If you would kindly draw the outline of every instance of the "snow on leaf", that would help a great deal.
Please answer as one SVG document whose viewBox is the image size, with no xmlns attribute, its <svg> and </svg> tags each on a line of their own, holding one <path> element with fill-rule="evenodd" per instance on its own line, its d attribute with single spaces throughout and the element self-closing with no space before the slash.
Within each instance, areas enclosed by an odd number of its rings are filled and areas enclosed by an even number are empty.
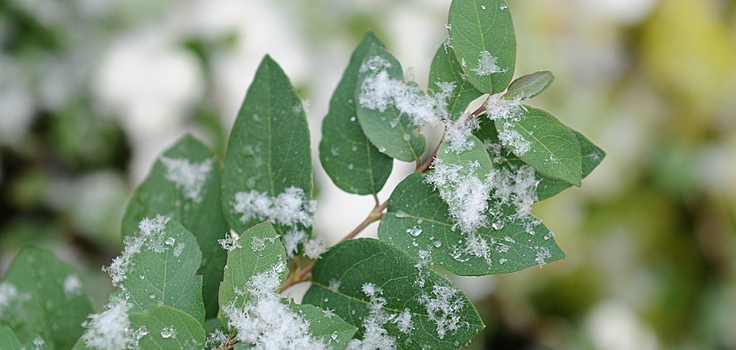
<svg viewBox="0 0 736 350">
<path fill-rule="evenodd" d="M 283 263 L 275 265 L 269 270 L 252 276 L 244 287 L 243 293 L 251 296 L 243 307 L 237 307 L 232 303 L 225 306 L 222 311 L 228 317 L 228 326 L 237 330 L 237 339 L 255 349 L 326 349 L 325 344 L 311 336 L 309 329 L 309 322 L 282 302 L 280 295 L 276 292 L 281 284 L 281 275 L 287 266 Z"/>
<path fill-rule="evenodd" d="M 400 113 L 409 116 L 413 126 L 421 126 L 425 124 L 436 125 L 441 121 L 448 118 L 447 105 L 446 99 L 451 95 L 455 85 L 451 83 L 440 85 L 440 91 L 433 96 L 426 95 L 418 85 L 411 83 L 407 83 L 391 78 L 385 68 L 390 66 L 376 65 L 373 69 L 369 68 L 365 69 L 375 72 L 366 76 L 361 85 L 358 100 L 361 107 L 382 112 L 392 106 L 398 109 Z M 379 55 L 368 59 L 367 63 L 375 60 L 382 59 Z"/>
<path fill-rule="evenodd" d="M 347 345 L 346 350 L 361 350 L 396 349 L 396 338 L 388 334 L 388 331 L 382 327 L 396 316 L 390 315 L 383 309 L 387 302 L 385 298 L 381 297 L 383 290 L 372 283 L 365 283 L 362 287 L 363 293 L 371 299 L 368 306 L 369 310 L 369 315 L 363 320 L 362 327 L 364 328 L 363 339 L 352 339 Z"/>
<path fill-rule="evenodd" d="M 159 215 L 152 219 L 148 218 L 143 219 L 139 224 L 139 235 L 127 236 L 124 239 L 124 249 L 120 256 L 114 258 L 110 266 L 102 268 L 106 272 L 111 276 L 113 285 L 117 286 L 126 279 L 127 269 L 131 262 L 131 258 L 136 254 L 140 252 L 143 247 L 147 248 L 158 253 L 162 252 L 166 249 L 164 231 L 165 225 L 169 220 L 169 218 Z"/>
<path fill-rule="evenodd" d="M 161 156 L 160 159 L 167 170 L 165 177 L 168 181 L 173 182 L 179 190 L 181 190 L 185 198 L 193 200 L 196 204 L 202 201 L 201 191 L 213 167 L 214 160 L 210 158 L 198 163 L 190 162 L 190 160 L 185 158 L 170 158 Z"/>
<path fill-rule="evenodd" d="M 496 65 L 498 59 L 490 54 L 489 52 L 484 50 L 479 53 L 479 57 L 477 61 L 477 66 L 471 70 L 480 76 L 485 76 L 489 75 L 493 73 L 498 73 L 506 71 Z"/>
<path fill-rule="evenodd" d="M 312 259 L 318 259 L 327 249 L 326 243 L 320 238 L 315 238 L 309 240 L 304 246 L 304 254 L 308 257 Z"/>
<path fill-rule="evenodd" d="M 311 227 L 313 223 L 316 209 L 316 201 L 312 200 L 307 200 L 303 189 L 291 186 L 282 193 L 275 197 L 268 196 L 266 192 L 260 192 L 256 190 L 252 190 L 248 192 L 239 192 L 235 194 L 234 211 L 241 214 L 240 221 L 246 222 L 254 218 L 263 221 L 270 220 L 274 223 L 289 226 L 294 226 L 301 224 L 307 227 Z"/>
<path fill-rule="evenodd" d="M 86 345 L 92 348 L 102 350 L 113 350 L 134 349 L 138 348 L 137 342 L 141 337 L 147 333 L 144 327 L 133 330 L 127 311 L 127 303 L 123 300 L 118 301 L 111 302 L 102 313 L 89 315 L 89 320 L 82 325 L 87 329 L 82 338 Z"/>
<path fill-rule="evenodd" d="M 437 327 L 437 334 L 440 339 L 444 339 L 448 332 L 454 332 L 467 323 L 462 320 L 461 311 L 465 304 L 465 302 L 458 290 L 449 285 L 438 283 L 433 286 L 431 294 L 427 293 L 422 293 L 417 300 L 424 305 L 431 321 L 435 323 Z"/>
</svg>

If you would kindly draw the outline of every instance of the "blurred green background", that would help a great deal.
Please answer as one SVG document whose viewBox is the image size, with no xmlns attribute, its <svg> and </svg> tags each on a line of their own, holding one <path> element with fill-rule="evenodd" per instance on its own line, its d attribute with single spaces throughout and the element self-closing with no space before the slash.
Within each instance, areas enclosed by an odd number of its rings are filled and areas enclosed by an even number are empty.
<svg viewBox="0 0 736 350">
<path fill-rule="evenodd" d="M 557 78 L 550 89 L 530 103 L 547 110 L 606 150 L 609 156 L 581 187 L 572 189 L 535 206 L 535 212 L 554 232 L 568 259 L 507 275 L 457 280 L 474 301 L 488 326 L 471 344 L 470 349 L 736 349 L 736 0 L 508 0 L 515 22 L 518 45 L 517 76 L 539 70 L 552 70 Z M 260 59 L 268 52 L 281 64 L 304 99 L 309 99 L 313 144 L 318 144 L 321 118 L 354 46 L 368 29 L 374 30 L 406 67 L 412 66 L 417 81 L 425 86 L 432 56 L 446 36 L 444 25 L 451 0 L 3 0 L 0 7 L 0 276 L 20 247 L 29 243 L 49 249 L 81 271 L 99 310 L 112 290 L 108 277 L 99 269 L 119 253 L 119 224 L 125 204 L 159 153 L 185 133 L 193 133 L 222 155 L 231 124 Z M 373 200 L 340 193 L 314 162 L 320 203 L 316 232 L 332 244 L 349 231 L 369 212 Z M 393 184 L 407 169 L 399 166 Z M 390 188 L 380 194 L 387 199 Z"/>
</svg>

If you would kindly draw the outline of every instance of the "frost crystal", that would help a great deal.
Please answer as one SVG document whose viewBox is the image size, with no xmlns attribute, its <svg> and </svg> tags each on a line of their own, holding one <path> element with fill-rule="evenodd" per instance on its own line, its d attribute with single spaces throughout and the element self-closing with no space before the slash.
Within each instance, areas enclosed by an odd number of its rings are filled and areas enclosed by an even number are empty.
<svg viewBox="0 0 736 350">
<path fill-rule="evenodd" d="M 316 209 L 316 202 L 312 200 L 307 200 L 303 189 L 291 186 L 282 193 L 275 197 L 268 196 L 266 192 L 259 192 L 255 190 L 248 192 L 239 192 L 235 194 L 234 212 L 242 214 L 240 221 L 246 222 L 254 218 L 262 221 L 269 220 L 277 224 L 294 227 L 298 224 L 308 227 L 312 226 Z"/>
<path fill-rule="evenodd" d="M 433 285 L 432 295 L 422 293 L 418 299 L 419 303 L 425 306 L 429 319 L 437 325 L 437 334 L 440 339 L 444 339 L 447 332 L 455 332 L 465 324 L 461 319 L 459 313 L 464 306 L 464 301 L 461 296 L 463 294 L 458 294 L 458 290 L 448 285 Z"/>
<path fill-rule="evenodd" d="M 457 153 L 462 153 L 463 151 L 470 150 L 475 144 L 467 139 L 472 135 L 472 131 L 476 129 L 480 126 L 479 120 L 476 118 L 467 118 L 461 117 L 460 119 L 454 122 L 446 121 L 446 127 L 444 135 L 445 141 L 450 143 L 448 149 Z"/>
<path fill-rule="evenodd" d="M 230 232 L 229 235 L 222 239 L 218 239 L 218 243 L 222 246 L 221 247 L 229 252 L 232 251 L 237 248 L 243 248 L 240 244 L 239 239 L 233 232 Z M 253 249 L 257 251 L 254 247 Z M 264 247 L 265 249 L 265 244 Z"/>
<path fill-rule="evenodd" d="M 520 133 L 513 129 L 511 129 L 512 125 L 510 123 L 506 123 L 505 128 L 499 132 L 498 136 L 503 145 L 512 149 L 516 155 L 521 156 L 525 154 L 530 150 L 532 145 L 531 141 L 526 140 Z"/>
<path fill-rule="evenodd" d="M 362 327 L 365 329 L 363 333 L 363 340 L 353 339 L 346 346 L 345 350 L 391 350 L 396 349 L 396 341 L 395 337 L 389 335 L 387 330 L 382 327 L 397 315 L 389 315 L 383 308 L 387 302 L 385 298 L 381 297 L 383 290 L 372 283 L 366 283 L 362 285 L 362 292 L 370 298 L 369 305 L 369 315 L 363 319 Z"/>
<path fill-rule="evenodd" d="M 421 126 L 425 124 L 438 125 L 440 121 L 448 119 L 447 104 L 446 99 L 451 96 L 455 86 L 451 83 L 442 83 L 438 84 L 440 91 L 431 96 L 425 94 L 419 86 L 413 83 L 407 83 L 391 78 L 386 70 L 391 65 L 382 58 L 377 56 L 367 60 L 361 68 L 361 72 L 373 71 L 374 72 L 366 77 L 361 85 L 358 100 L 361 107 L 382 112 L 393 105 L 401 114 L 407 115 L 414 126 Z M 369 64 L 373 62 L 380 62 L 384 60 L 386 64 Z M 392 125 L 397 125 L 398 119 Z"/>
<path fill-rule="evenodd" d="M 206 349 L 217 350 L 220 346 L 228 341 L 228 336 L 224 334 L 221 330 L 217 329 L 214 332 L 209 334 L 206 341 L 205 346 Z"/>
<path fill-rule="evenodd" d="M 280 296 L 277 292 L 281 284 L 280 276 L 287 266 L 282 262 L 269 270 L 251 277 L 245 286 L 245 291 L 250 297 L 247 302 L 241 309 L 232 304 L 226 305 L 222 310 L 229 320 L 228 325 L 238 331 L 237 339 L 254 349 L 265 350 L 272 350 L 327 349 L 326 345 L 311 336 L 309 332 L 309 322 L 282 302 Z"/>
<path fill-rule="evenodd" d="M 142 249 L 148 249 L 158 253 L 162 253 L 168 249 L 168 245 L 165 244 L 165 239 L 164 230 L 169 218 L 159 215 L 152 219 L 148 218 L 143 219 L 139 224 L 139 232 L 135 235 L 125 237 L 124 242 L 125 247 L 121 255 L 113 259 L 112 264 L 108 267 L 103 267 L 103 271 L 107 272 L 111 276 L 113 285 L 118 286 L 126 277 L 127 270 L 131 259 L 134 255 L 140 253 Z"/>
<path fill-rule="evenodd" d="M 89 316 L 89 320 L 84 322 L 83 325 L 88 330 L 83 334 L 82 338 L 88 347 L 103 350 L 111 350 L 138 349 L 137 341 L 145 334 L 145 329 L 140 329 L 133 332 L 127 312 L 127 305 L 125 301 L 118 301 L 107 306 L 108 309 L 99 314 L 93 314 Z"/>
<path fill-rule="evenodd" d="M 486 76 L 494 73 L 505 72 L 501 68 L 496 65 L 497 61 L 497 57 L 492 56 L 488 51 L 481 51 L 477 63 L 477 67 L 472 69 L 477 75 L 482 76 Z"/>
<path fill-rule="evenodd" d="M 537 250 L 535 262 L 541 266 L 545 265 L 546 263 L 546 259 L 548 259 L 552 257 L 551 253 L 547 247 L 537 247 L 536 251 Z"/>
<path fill-rule="evenodd" d="M 433 164 L 434 171 L 425 177 L 427 182 L 434 185 L 440 192 L 440 197 L 448 204 L 450 213 L 463 233 L 473 232 L 486 225 L 487 217 L 485 213 L 488 208 L 488 202 L 491 186 L 488 180 L 477 178 L 474 172 L 478 164 L 470 164 L 466 166 L 445 163 L 438 158 Z"/>
<path fill-rule="evenodd" d="M 304 254 L 308 257 L 312 259 L 318 259 L 327 249 L 326 243 L 320 238 L 316 238 L 314 239 L 310 239 L 304 246 Z"/>
<path fill-rule="evenodd" d="M 210 172 L 212 171 L 213 159 L 209 158 L 202 162 L 198 163 L 193 163 L 184 158 L 174 158 L 160 157 L 161 161 L 167 169 L 165 176 L 167 180 L 175 184 L 178 189 L 181 190 L 185 198 L 193 200 L 196 204 L 202 202 L 201 192 Z"/>
</svg>

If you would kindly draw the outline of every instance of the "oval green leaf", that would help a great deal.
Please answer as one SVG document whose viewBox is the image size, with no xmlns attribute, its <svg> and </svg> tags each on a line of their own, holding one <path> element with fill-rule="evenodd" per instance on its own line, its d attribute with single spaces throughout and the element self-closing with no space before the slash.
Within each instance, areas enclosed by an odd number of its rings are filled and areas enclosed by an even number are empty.
<svg viewBox="0 0 736 350">
<path fill-rule="evenodd" d="M 369 32 L 355 50 L 351 57 L 350 62 L 330 100 L 329 110 L 322 123 L 322 138 L 319 148 L 321 164 L 334 183 L 341 189 L 347 192 L 362 195 L 376 194 L 382 188 L 391 172 L 393 164 L 393 159 L 380 152 L 365 135 L 357 118 L 357 108 L 355 102 L 355 94 L 360 67 L 368 53 L 371 44 L 383 46 L 373 33 Z"/>
<path fill-rule="evenodd" d="M 417 161 L 426 147 L 425 137 L 419 132 L 424 123 L 417 125 L 412 120 L 409 114 L 399 109 L 396 105 L 411 104 L 407 99 L 415 100 L 424 97 L 422 91 L 414 84 L 403 84 L 403 71 L 400 63 L 394 56 L 381 46 L 372 43 L 359 69 L 359 77 L 355 92 L 355 99 L 358 103 L 357 116 L 364 133 L 378 150 L 392 158 L 408 162 Z"/>
<path fill-rule="evenodd" d="M 150 305 L 146 311 L 142 313 L 138 312 L 129 312 L 129 318 L 132 329 L 145 329 L 146 333 L 138 339 L 137 345 L 139 349 L 159 349 L 164 350 L 168 349 L 175 350 L 183 349 L 190 350 L 200 350 L 204 348 L 206 337 L 205 331 L 202 325 L 190 315 L 177 309 L 162 305 Z"/>
<path fill-rule="evenodd" d="M 293 348 L 300 341 L 306 342 L 300 344 L 323 344 L 334 350 L 342 349 L 355 331 L 355 328 L 336 317 L 310 305 L 297 305 L 280 297 L 279 289 L 288 273 L 286 266 L 286 255 L 271 222 L 264 222 L 246 231 L 237 242 L 232 242 L 224 277 L 220 292 L 220 299 L 223 323 L 231 330 L 237 331 L 237 338 L 245 347 L 265 343 L 276 348 Z M 282 333 L 285 325 L 293 326 L 289 333 Z"/>
<path fill-rule="evenodd" d="M 23 346 L 13 331 L 9 327 L 5 326 L 0 326 L 0 349 L 15 350 L 20 350 L 24 349 Z"/>
<path fill-rule="evenodd" d="M 484 275 L 514 272 L 531 266 L 544 264 L 564 258 L 564 254 L 555 243 L 553 236 L 547 228 L 532 217 L 516 218 L 518 210 L 511 205 L 498 203 L 498 198 L 492 198 L 488 206 L 494 210 L 499 210 L 504 219 L 493 218 L 493 223 L 489 222 L 488 227 L 481 227 L 474 233 L 464 233 L 458 229 L 452 229 L 457 224 L 449 214 L 449 208 L 432 186 L 425 181 L 425 176 L 421 174 L 412 174 L 402 181 L 393 192 L 388 203 L 387 211 L 378 229 L 379 238 L 388 242 L 415 257 L 427 259 L 458 275 Z"/>
<path fill-rule="evenodd" d="M 218 311 L 217 294 L 227 255 L 216 240 L 224 238 L 229 228 L 223 215 L 220 196 L 221 184 L 220 168 L 212 151 L 199 141 L 188 135 L 181 139 L 159 157 L 149 175 L 137 189 L 128 204 L 122 223 L 122 237 L 130 236 L 137 232 L 139 222 L 147 217 L 154 217 L 159 214 L 177 221 L 194 235 L 202 253 L 202 264 L 198 272 L 203 276 L 203 299 L 205 304 L 207 318 L 216 317 Z"/>
<path fill-rule="evenodd" d="M 509 85 L 508 90 L 504 96 L 504 98 L 508 99 L 525 100 L 536 96 L 550 86 L 554 79 L 554 75 L 548 71 L 540 71 L 520 77 L 515 80 Z"/>
<path fill-rule="evenodd" d="M 582 159 L 580 144 L 577 138 L 573 132 L 548 112 L 530 107 L 523 106 L 519 120 L 511 119 L 496 119 L 495 124 L 499 138 L 505 147 L 509 148 L 515 155 L 545 176 L 563 180 L 578 187 L 581 185 Z"/>
<path fill-rule="evenodd" d="M 373 342 L 382 342 L 388 349 L 390 344 L 398 349 L 421 349 L 430 347 L 444 349 L 457 348 L 468 343 L 484 326 L 471 302 L 452 283 L 391 245 L 375 239 L 362 238 L 340 242 L 322 256 L 314 265 L 312 285 L 303 298 L 304 302 L 331 310 L 347 322 L 361 329 L 348 346 L 358 346 Z"/>
<path fill-rule="evenodd" d="M 83 332 L 82 322 L 86 319 L 87 315 L 93 312 L 92 306 L 79 274 L 75 269 L 61 261 L 48 251 L 29 246 L 18 252 L 0 285 L 0 294 L 2 301 L 0 305 L 0 324 L 5 324 L 10 327 L 21 343 L 31 342 L 37 337 L 41 337 L 54 348 L 67 349 L 72 347 Z"/>
<path fill-rule="evenodd" d="M 462 68 L 451 45 L 448 40 L 440 46 L 435 55 L 431 64 L 429 80 L 429 88 L 435 97 L 442 98 L 446 103 L 446 109 L 450 120 L 458 120 L 469 104 L 483 94 L 474 87 L 467 79 L 467 74 L 463 72 Z"/>
<path fill-rule="evenodd" d="M 503 0 L 454 0 L 451 5 L 448 20 L 448 29 L 450 40 L 462 68 L 469 80 L 481 93 L 497 93 L 505 90 L 513 76 L 515 66 L 516 50 L 516 40 L 511 16 L 507 3 Z"/>
<path fill-rule="evenodd" d="M 517 170 L 527 164 L 509 150 L 503 147 L 500 142 L 493 122 L 485 120 L 481 122 L 480 128 L 475 130 L 474 133 L 487 147 L 488 152 L 492 159 L 494 168 L 505 169 L 512 172 Z M 602 161 L 606 155 L 604 151 L 578 132 L 571 129 L 580 143 L 582 156 L 582 170 L 581 177 L 586 178 Z M 562 180 L 551 178 L 542 174 L 538 171 L 535 171 L 535 178 L 539 181 L 536 189 L 537 199 L 534 201 L 540 201 L 550 198 L 573 185 Z"/>
<path fill-rule="evenodd" d="M 266 273 L 276 266 L 286 264 L 286 254 L 273 225 L 268 221 L 255 226 L 244 232 L 236 242 L 231 242 L 227 263 L 224 273 L 224 278 L 220 288 L 219 295 L 220 304 L 222 311 L 228 307 L 242 308 L 247 302 L 251 301 L 252 294 L 244 292 L 244 288 L 255 275 Z M 286 277 L 288 273 L 285 267 L 279 272 L 275 273 L 278 277 L 279 281 L 273 292 L 277 292 L 280 285 Z M 227 324 L 227 314 L 222 320 Z"/>
<path fill-rule="evenodd" d="M 305 242 L 311 234 L 314 216 L 312 169 L 309 132 L 305 113 L 302 103 L 284 72 L 270 57 L 266 55 L 259 67 L 234 124 L 229 140 L 222 181 L 222 203 L 226 220 L 233 229 L 240 233 L 265 220 L 271 220 L 284 241 L 293 243 L 286 246 L 288 256 L 294 256 L 298 251 L 298 244 Z M 284 201 L 298 202 L 298 209 L 282 211 L 278 209 Z"/>
<path fill-rule="evenodd" d="M 201 323 L 204 323 L 205 313 L 202 297 L 202 276 L 197 274 L 201 261 L 201 252 L 194 236 L 175 220 L 158 215 L 154 218 L 145 218 L 139 224 L 139 230 L 133 235 L 126 236 L 124 250 L 106 270 L 110 273 L 113 283 L 121 287 L 111 299 L 125 300 L 128 305 L 127 312 L 145 312 L 151 304 L 170 306 L 189 314 Z"/>
</svg>

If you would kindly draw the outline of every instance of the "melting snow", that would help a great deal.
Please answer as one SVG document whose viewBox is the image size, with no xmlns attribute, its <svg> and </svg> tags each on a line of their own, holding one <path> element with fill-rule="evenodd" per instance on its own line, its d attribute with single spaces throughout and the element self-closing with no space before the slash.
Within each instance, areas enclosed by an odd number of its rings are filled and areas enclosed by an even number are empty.
<svg viewBox="0 0 736 350">
<path fill-rule="evenodd" d="M 71 274 L 66 277 L 63 282 L 63 288 L 64 292 L 67 297 L 72 296 L 78 296 L 82 295 L 83 291 L 83 286 L 79 276 L 75 274 Z"/>
<path fill-rule="evenodd" d="M 193 200 L 196 204 L 202 202 L 201 192 L 208 177 L 213 168 L 213 159 L 209 158 L 202 162 L 198 163 L 192 163 L 189 159 L 181 158 L 174 158 L 160 157 L 161 162 L 163 163 L 167 170 L 165 177 L 168 181 L 172 182 L 183 194 L 185 198 Z"/>
</svg>

